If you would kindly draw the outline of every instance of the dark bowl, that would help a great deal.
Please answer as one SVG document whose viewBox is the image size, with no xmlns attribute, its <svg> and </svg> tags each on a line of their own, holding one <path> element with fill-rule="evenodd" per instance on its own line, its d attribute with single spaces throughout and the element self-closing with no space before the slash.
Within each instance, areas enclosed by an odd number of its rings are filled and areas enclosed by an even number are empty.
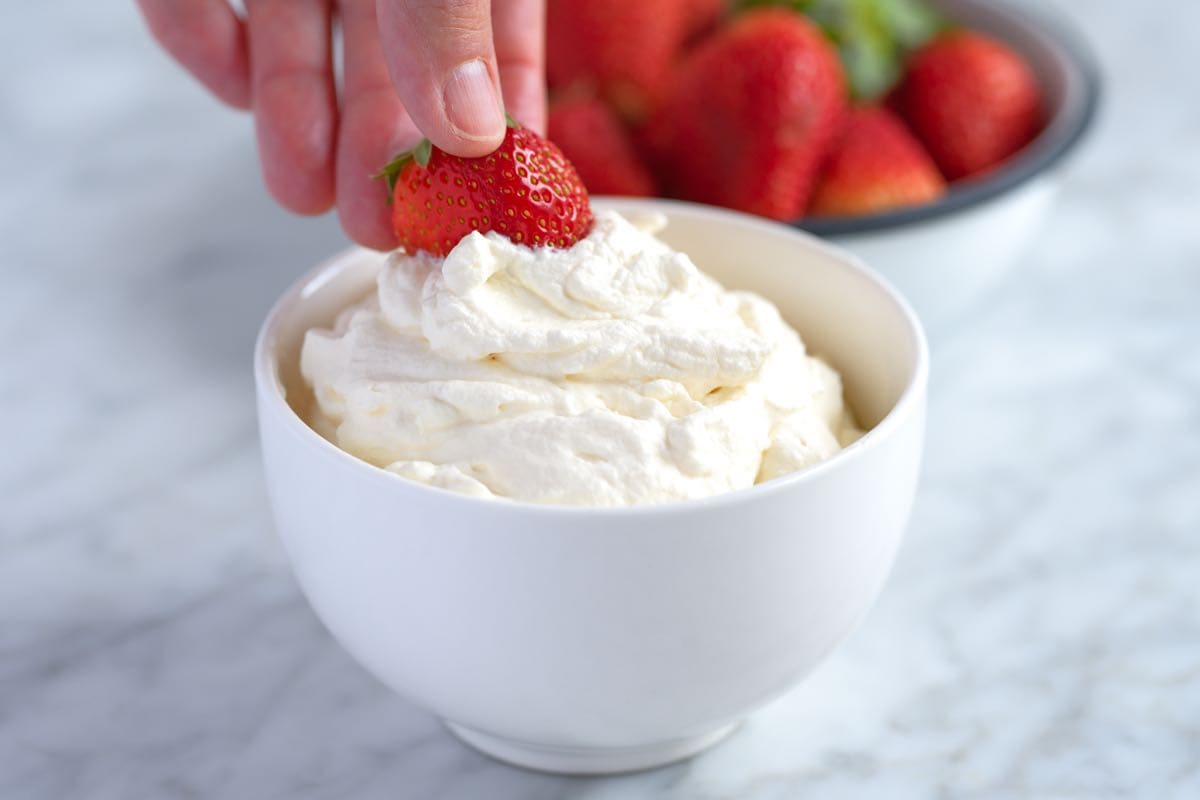
<svg viewBox="0 0 1200 800">
<path fill-rule="evenodd" d="M 957 325 L 967 320 L 986 294 L 1004 278 L 1036 242 L 1036 234 L 1051 208 L 1057 191 L 1059 167 L 1093 125 L 1100 93 L 1100 72 L 1090 50 L 1069 25 L 1047 11 L 980 0 L 934 0 L 947 17 L 1006 42 L 1028 60 L 1043 90 L 1048 117 L 1046 126 L 1033 142 L 988 174 L 954 183 L 943 199 L 917 207 L 862 217 L 813 217 L 795 221 L 794 225 L 846 247 L 888 278 L 908 298 L 924 322 L 934 344 Z"/>
<path fill-rule="evenodd" d="M 808 217 L 793 223 L 798 227 L 821 236 L 840 236 L 914 225 L 974 208 L 1018 187 L 1055 166 L 1076 147 L 1092 123 L 1100 96 L 1100 75 L 1097 63 L 1086 44 L 1061 18 L 1042 9 L 1015 6 L 983 0 L 934 0 L 933 4 L 950 19 L 1006 42 L 1029 61 L 1044 92 L 1048 123 L 1031 143 L 987 175 L 956 181 L 941 200 L 919 206 L 871 215 L 847 217 Z"/>
</svg>

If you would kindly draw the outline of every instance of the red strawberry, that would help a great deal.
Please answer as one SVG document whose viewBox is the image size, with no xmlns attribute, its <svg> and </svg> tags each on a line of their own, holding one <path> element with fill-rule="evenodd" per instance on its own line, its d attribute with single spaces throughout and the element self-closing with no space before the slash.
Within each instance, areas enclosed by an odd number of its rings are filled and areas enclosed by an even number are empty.
<svg viewBox="0 0 1200 800">
<path fill-rule="evenodd" d="M 689 0 L 687 11 L 686 33 L 685 37 L 689 42 L 706 35 L 716 30 L 722 19 L 729 10 L 730 0 Z"/>
<path fill-rule="evenodd" d="M 810 213 L 822 215 L 855 215 L 875 213 L 899 207 L 926 203 L 945 193 L 945 182 L 928 154 L 900 120 L 889 110 L 876 106 L 865 106 L 850 110 L 841 132 L 835 141 L 809 209 Z"/>
<path fill-rule="evenodd" d="M 639 158 L 627 133 L 614 113 L 599 99 L 565 100 L 552 106 L 549 115 L 549 138 L 557 144 L 574 165 L 590 193 L 638 196 L 651 196 L 655 191 L 653 179 Z"/>
<path fill-rule="evenodd" d="M 598 93 L 625 118 L 635 120 L 643 118 L 656 101 L 669 78 L 671 69 L 688 33 L 690 0 L 548 0 L 546 11 L 547 47 L 546 53 L 548 81 L 552 90 L 581 85 Z"/>
<path fill-rule="evenodd" d="M 748 12 L 704 42 L 684 62 L 668 94 L 643 134 L 671 192 L 685 199 L 721 205 L 780 219 L 799 218 L 807 204 L 816 173 L 845 108 L 846 85 L 837 54 L 815 26 L 796 13 L 781 9 L 765 9 Z"/>
<path fill-rule="evenodd" d="M 946 176 L 952 180 L 986 170 L 1019 150 L 1037 134 L 1042 120 L 1042 99 L 1033 72 L 1021 57 L 1004 44 L 972 31 L 953 31 L 937 38 L 914 53 L 899 91 L 899 101 L 908 122 L 923 141 Z"/>
<path fill-rule="evenodd" d="M 375 176 L 386 180 L 392 205 L 392 225 L 400 244 L 408 251 L 424 250 L 437 255 L 446 255 L 467 233 L 496 231 L 523 245 L 567 248 L 588 234 L 593 222 L 587 191 L 572 165 L 555 145 L 526 128 L 510 124 L 499 150 L 481 158 L 463 158 L 440 151 L 425 139 L 414 149 L 398 155 Z"/>
</svg>

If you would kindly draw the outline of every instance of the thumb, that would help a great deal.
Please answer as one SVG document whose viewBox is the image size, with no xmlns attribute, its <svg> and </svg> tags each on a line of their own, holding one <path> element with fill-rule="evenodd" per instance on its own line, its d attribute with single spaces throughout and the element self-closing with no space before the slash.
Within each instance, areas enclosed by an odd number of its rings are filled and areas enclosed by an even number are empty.
<svg viewBox="0 0 1200 800">
<path fill-rule="evenodd" d="M 491 23 L 490 0 L 376 0 L 380 35 L 391 79 L 409 115 L 424 134 L 440 149 L 459 156 L 482 156 L 498 148 L 504 136 L 505 127 Z"/>
</svg>

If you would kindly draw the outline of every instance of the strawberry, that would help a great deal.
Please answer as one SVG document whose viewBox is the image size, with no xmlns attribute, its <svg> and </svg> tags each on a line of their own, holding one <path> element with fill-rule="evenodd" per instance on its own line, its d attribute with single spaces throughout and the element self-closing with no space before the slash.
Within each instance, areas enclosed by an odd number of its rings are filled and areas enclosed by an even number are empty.
<svg viewBox="0 0 1200 800">
<path fill-rule="evenodd" d="M 649 196 L 655 193 L 654 181 L 639 158 L 627 133 L 614 113 L 599 99 L 564 100 L 551 106 L 549 117 L 549 138 L 557 144 L 574 165 L 590 193 L 635 196 Z"/>
<path fill-rule="evenodd" d="M 809 209 L 810 213 L 821 215 L 860 215 L 929 202 L 945 194 L 945 182 L 929 155 L 894 113 L 880 106 L 862 106 L 847 113 L 842 130 L 834 143 Z"/>
<path fill-rule="evenodd" d="M 691 0 L 687 4 L 685 30 L 685 40 L 691 42 L 707 35 L 717 29 L 729 9 L 730 4 L 729 0 Z"/>
<path fill-rule="evenodd" d="M 925 43 L 945 27 L 945 20 L 929 0 L 755 0 L 759 2 L 783 2 L 803 10 L 837 46 L 853 97 L 862 102 L 873 102 L 886 93 L 901 77 L 905 56 L 913 49 Z"/>
<path fill-rule="evenodd" d="M 549 85 L 554 90 L 582 87 L 599 94 L 627 120 L 641 120 L 657 101 L 689 31 L 689 12 L 692 0 L 548 0 L 546 10 L 546 60 Z"/>
<path fill-rule="evenodd" d="M 726 206 L 779 219 L 799 218 L 808 202 L 815 176 L 846 105 L 846 85 L 836 52 L 814 25 L 801 16 L 785 9 L 765 8 L 746 13 L 702 43 L 681 66 L 672 87 L 643 134 L 670 192 L 685 199 Z"/>
<path fill-rule="evenodd" d="M 424 140 L 412 150 L 399 154 L 375 176 L 386 181 L 392 206 L 392 226 L 401 246 L 410 252 L 421 250 L 444 256 L 470 231 L 497 232 L 522 245 L 567 248 L 588 234 L 593 222 L 587 191 L 572 165 L 555 145 L 530 130 L 510 122 L 500 148 L 481 158 L 465 158 L 447 154 Z"/>
<path fill-rule="evenodd" d="M 977 33 L 961 30 L 941 35 L 914 53 L 899 91 L 899 101 L 906 118 L 945 174 L 951 180 L 986 171 L 1020 149 L 1036 135 L 1042 122 L 1042 98 L 1032 70 L 1021 57 L 1004 44 Z"/>
</svg>

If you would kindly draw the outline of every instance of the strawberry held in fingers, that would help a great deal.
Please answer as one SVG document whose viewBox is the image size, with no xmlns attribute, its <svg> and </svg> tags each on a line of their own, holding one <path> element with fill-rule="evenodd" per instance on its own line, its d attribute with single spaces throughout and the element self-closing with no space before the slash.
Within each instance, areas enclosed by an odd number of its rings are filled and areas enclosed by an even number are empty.
<svg viewBox="0 0 1200 800">
<path fill-rule="evenodd" d="M 586 236 L 594 223 L 586 188 L 572 165 L 555 145 L 529 129 L 510 123 L 501 146 L 494 153 L 474 159 L 446 154 L 424 139 L 417 147 L 397 156 L 375 176 L 386 180 L 392 207 L 392 226 L 400 245 L 409 252 L 420 250 L 443 256 L 471 231 L 500 233 L 518 244 L 567 248 Z"/>
<path fill-rule="evenodd" d="M 1042 122 L 1042 98 L 1033 72 L 1023 59 L 1006 45 L 978 33 L 962 30 L 941 35 L 914 53 L 898 93 L 899 104 L 909 124 L 925 144 L 947 178 L 952 180 L 984 171 L 1016 152 L 1036 136 Z"/>
<path fill-rule="evenodd" d="M 945 182 L 929 155 L 895 114 L 883 107 L 865 106 L 850 110 L 828 158 L 809 210 L 810 214 L 836 216 L 870 214 L 932 201 L 945 194 Z"/>
<path fill-rule="evenodd" d="M 816 174 L 846 105 L 846 86 L 837 53 L 815 26 L 805 18 L 786 9 L 762 9 L 745 13 L 701 44 L 683 63 L 661 106 L 643 133 L 670 192 L 684 199 L 720 205 L 779 219 L 800 217 L 808 202 Z"/>
</svg>

